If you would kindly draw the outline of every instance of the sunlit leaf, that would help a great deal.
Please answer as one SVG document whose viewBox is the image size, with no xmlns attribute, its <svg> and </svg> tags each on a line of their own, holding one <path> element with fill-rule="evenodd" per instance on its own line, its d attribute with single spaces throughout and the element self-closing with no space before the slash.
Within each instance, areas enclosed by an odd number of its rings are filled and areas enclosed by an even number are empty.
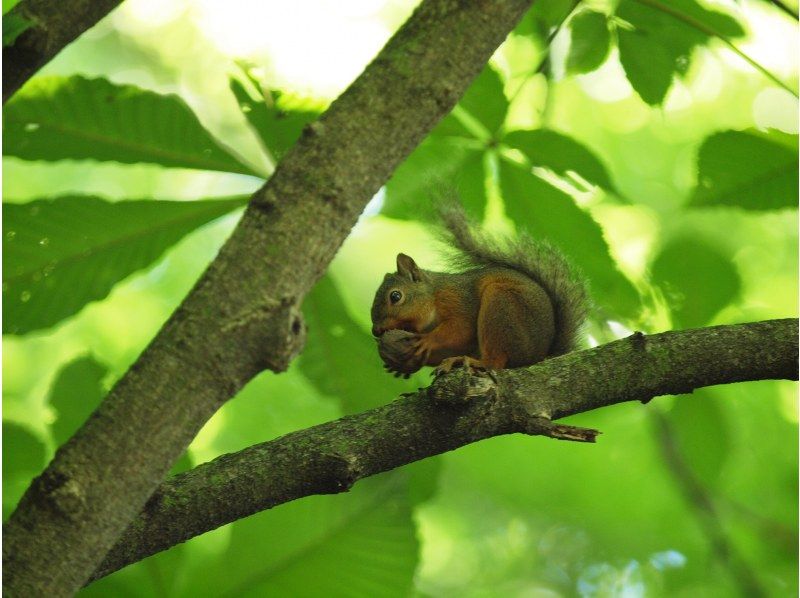
<svg viewBox="0 0 800 598">
<path fill-rule="evenodd" d="M 259 175 L 220 146 L 200 122 L 180 97 L 173 95 L 163 95 L 128 85 L 116 85 L 104 79 L 89 79 L 79 76 L 66 77 L 50 76 L 35 78 L 10 99 L 3 111 L 3 154 L 31 160 L 87 159 L 128 163 L 148 162 L 165 166 Z"/>
<path fill-rule="evenodd" d="M 674 325 L 681 328 L 698 327 L 709 323 L 719 311 L 738 297 L 741 287 L 738 271 L 730 259 L 723 255 L 716 249 L 701 240 L 685 235 L 673 239 L 664 247 L 656 257 L 652 266 L 652 280 L 661 287 L 672 310 Z"/>
<path fill-rule="evenodd" d="M 569 14 L 577 4 L 576 0 L 537 0 L 523 17 L 513 32 L 520 35 L 532 35 L 540 39 L 546 38 L 553 28 L 558 26 Z"/>
<path fill-rule="evenodd" d="M 46 450 L 41 440 L 25 427 L 14 422 L 3 420 L 2 429 L 2 446 L 3 456 L 2 470 L 3 482 L 2 487 L 3 501 L 3 520 L 7 519 L 26 489 L 33 477 L 39 474 L 45 463 Z"/>
<path fill-rule="evenodd" d="M 753 210 L 767 210 L 785 208 L 796 208 L 798 197 L 798 136 L 772 131 L 767 134 L 756 131 L 725 131 L 708 137 L 699 150 L 697 184 L 692 195 L 691 204 L 699 206 L 728 205 Z"/>
<path fill-rule="evenodd" d="M 652 105 L 662 104 L 675 75 L 682 76 L 688 71 L 693 48 L 708 43 L 710 37 L 708 30 L 727 38 L 734 38 L 744 34 L 743 28 L 733 17 L 720 12 L 709 10 L 692 0 L 671 0 L 667 2 L 641 2 L 637 0 L 621 0 L 615 15 L 633 27 L 623 26 L 617 28 L 620 60 L 630 83 L 645 102 Z M 685 21 L 699 24 L 700 28 L 689 24 Z"/>
<path fill-rule="evenodd" d="M 589 280 L 590 292 L 594 301 L 612 313 L 628 316 L 634 315 L 639 305 L 637 294 L 628 280 L 617 268 L 612 258 L 600 227 L 589 214 L 578 207 L 570 196 L 547 183 L 527 170 L 503 160 L 499 167 L 500 182 L 506 213 L 520 229 L 528 231 L 534 238 L 546 239 L 563 251 Z"/>
<path fill-rule="evenodd" d="M 592 151 L 570 137 L 548 129 L 524 130 L 511 132 L 503 138 L 503 143 L 520 150 L 530 162 L 531 166 L 548 168 L 562 177 L 566 176 L 568 171 L 573 171 L 590 183 L 601 187 L 608 191 L 616 191 L 605 167 Z"/>
<path fill-rule="evenodd" d="M 102 382 L 108 371 L 106 367 L 91 356 L 84 356 L 73 361 L 64 366 L 57 376 L 50 391 L 49 401 L 56 413 L 56 419 L 52 426 L 53 437 L 57 445 L 61 445 L 73 435 L 100 403 L 105 393 Z"/>
<path fill-rule="evenodd" d="M 193 230 L 243 205 L 245 197 L 183 202 L 142 200 L 111 203 L 96 197 L 71 196 L 20 204 L 3 204 L 3 331 L 18 335 L 48 327 L 77 312 L 88 302 L 104 298 L 116 283 L 133 273 L 152 264 L 170 247 Z"/>
<path fill-rule="evenodd" d="M 606 14 L 589 10 L 585 10 L 574 16 L 570 21 L 571 37 L 571 45 L 567 60 L 567 70 L 572 73 L 588 73 L 602 65 L 609 53 L 611 40 Z"/>
<path fill-rule="evenodd" d="M 2 41 L 4 47 L 13 45 L 17 37 L 30 28 L 34 23 L 18 14 L 13 14 L 5 15 L 5 12 L 2 21 L 3 28 L 2 37 Z"/>
<path fill-rule="evenodd" d="M 386 186 L 386 195 L 382 213 L 393 218 L 426 220 L 434 218 L 434 211 L 429 208 L 431 200 L 455 192 L 469 213 L 477 219 L 482 218 L 485 210 L 486 200 L 484 160 L 484 152 L 455 138 L 430 137 L 411 154 L 397 169 Z"/>
<path fill-rule="evenodd" d="M 282 96 L 278 91 L 264 92 L 256 79 L 250 79 L 251 86 L 257 91 L 250 90 L 240 81 L 231 77 L 230 87 L 244 115 L 263 143 L 275 159 L 280 159 L 298 139 L 305 125 L 315 120 L 320 115 L 316 111 L 305 109 L 291 109 L 281 106 Z"/>
<path fill-rule="evenodd" d="M 347 312 L 335 286 L 329 277 L 323 277 L 304 300 L 303 311 L 308 327 L 308 334 L 305 348 L 299 359 L 300 369 L 307 378 L 321 393 L 338 399 L 346 413 L 359 412 L 388 402 L 396 398 L 396 389 L 388 383 L 392 376 L 384 371 L 382 362 L 378 354 L 375 340 L 355 323 Z"/>
<path fill-rule="evenodd" d="M 495 135 L 501 128 L 504 123 L 509 104 L 503 89 L 503 83 L 498 73 L 491 67 L 487 65 L 467 90 L 459 102 L 457 107 L 482 126 L 490 137 Z M 437 135 L 456 135 L 469 138 L 473 136 L 469 128 L 466 127 L 452 114 L 439 124 L 432 134 Z"/>
</svg>

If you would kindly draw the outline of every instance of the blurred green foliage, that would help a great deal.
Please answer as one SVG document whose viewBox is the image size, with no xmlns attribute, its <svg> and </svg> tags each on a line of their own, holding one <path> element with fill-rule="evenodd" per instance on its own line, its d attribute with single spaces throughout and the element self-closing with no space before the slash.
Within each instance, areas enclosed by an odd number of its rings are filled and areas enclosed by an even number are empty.
<svg viewBox="0 0 800 598">
<path fill-rule="evenodd" d="M 384 374 L 368 329 L 372 293 L 401 250 L 428 268 L 440 265 L 428 228 L 430 197 L 456 191 L 470 213 L 498 232 L 528 231 L 561 247 L 589 278 L 595 302 L 589 342 L 602 342 L 627 334 L 797 315 L 797 108 L 795 98 L 762 73 L 721 50 L 725 42 L 737 43 L 775 77 L 796 88 L 797 66 L 795 23 L 768 2 L 748 0 L 724 13 L 691 0 L 598 2 L 538 0 L 457 106 L 399 168 L 370 206 L 303 307 L 309 330 L 306 350 L 285 375 L 261 374 L 210 419 L 172 473 L 247 446 L 380 404 L 428 382 L 424 372 L 405 382 Z M 365 17 L 300 7 L 297 14 L 314 33 L 292 32 L 300 44 L 283 54 L 242 50 L 251 21 L 259 40 L 270 25 L 278 38 L 290 3 L 258 17 L 242 8 L 226 38 L 224 14 L 175 2 L 155 5 L 129 0 L 115 14 L 67 49 L 9 102 L 4 111 L 3 302 L 3 517 L 8 517 L 30 481 L 101 400 L 184 296 L 235 225 L 239 195 L 253 192 L 330 98 L 286 82 L 312 55 L 323 64 L 319 80 L 347 57 L 333 59 L 343 45 L 319 42 L 351 21 L 397 28 L 413 6 L 398 0 Z M 769 595 L 797 594 L 797 407 L 794 383 L 760 382 L 711 388 L 642 405 L 622 405 L 570 418 L 605 432 L 597 445 L 587 446 L 519 436 L 492 439 L 361 482 L 345 495 L 308 498 L 238 521 L 120 571 L 84 589 L 83 595 L 111 596 L 720 596 L 740 593 L 736 575 L 712 541 L 651 420 L 652 411 L 664 414 L 679 453 L 711 499 L 730 544 Z M 355 49 L 356 65 L 340 78 L 339 91 L 367 63 L 378 47 Z"/>
</svg>

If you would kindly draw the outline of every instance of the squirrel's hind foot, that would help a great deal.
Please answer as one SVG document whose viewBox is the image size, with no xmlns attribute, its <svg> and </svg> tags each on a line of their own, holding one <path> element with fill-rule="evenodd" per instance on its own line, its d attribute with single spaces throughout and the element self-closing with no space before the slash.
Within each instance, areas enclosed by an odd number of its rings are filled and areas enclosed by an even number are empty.
<svg viewBox="0 0 800 598">
<path fill-rule="evenodd" d="M 468 356 L 457 356 L 443 359 L 437 367 L 433 370 L 432 375 L 438 377 L 450 372 L 455 368 L 460 366 L 468 370 L 471 375 L 484 377 L 488 377 L 496 381 L 493 371 L 489 368 L 481 361 Z"/>
</svg>

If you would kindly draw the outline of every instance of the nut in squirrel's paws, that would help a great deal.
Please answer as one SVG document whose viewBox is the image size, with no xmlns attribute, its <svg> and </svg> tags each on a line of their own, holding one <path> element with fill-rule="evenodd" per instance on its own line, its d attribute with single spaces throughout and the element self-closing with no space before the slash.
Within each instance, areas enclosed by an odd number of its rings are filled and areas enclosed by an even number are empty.
<svg viewBox="0 0 800 598">
<path fill-rule="evenodd" d="M 438 377 L 450 372 L 454 368 L 458 366 L 464 367 L 471 375 L 488 377 L 497 382 L 493 372 L 480 361 L 468 356 L 458 356 L 443 359 L 433 372 L 434 376 Z"/>
<path fill-rule="evenodd" d="M 419 370 L 422 364 L 415 356 L 416 346 L 419 336 L 411 332 L 398 329 L 393 329 L 385 332 L 378 340 L 378 352 L 384 363 L 385 369 L 396 376 L 407 378 L 413 373 Z"/>
</svg>

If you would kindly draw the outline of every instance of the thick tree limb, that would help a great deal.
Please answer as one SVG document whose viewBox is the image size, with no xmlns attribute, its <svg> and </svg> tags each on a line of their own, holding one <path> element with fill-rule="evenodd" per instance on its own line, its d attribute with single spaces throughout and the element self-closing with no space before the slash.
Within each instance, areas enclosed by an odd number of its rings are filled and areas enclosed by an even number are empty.
<svg viewBox="0 0 800 598">
<path fill-rule="evenodd" d="M 23 0 L 3 18 L 23 18 L 32 25 L 18 37 L 12 45 L 3 49 L 3 74 L 2 91 L 4 103 L 30 78 L 66 46 L 108 14 L 112 10 L 123 0 Z"/>
<path fill-rule="evenodd" d="M 530 368 L 496 372 L 496 382 L 488 377 L 471 377 L 461 370 L 441 378 L 428 387 L 385 406 L 300 431 L 221 457 L 163 483 L 93 575 L 94 580 L 131 563 L 227 523 L 307 495 L 345 492 L 358 480 L 486 438 L 509 433 L 537 434 L 573 440 L 594 440 L 593 431 L 554 424 L 550 420 L 634 399 L 645 402 L 658 395 L 688 393 L 702 386 L 762 379 L 798 379 L 798 321 L 786 319 L 658 334 L 651 336 L 637 335 L 592 349 L 548 360 Z"/>
<path fill-rule="evenodd" d="M 302 346 L 304 331 L 298 304 L 325 269 L 368 201 L 424 136 L 453 106 L 527 8 L 528 0 L 457 1 L 453 0 L 425 0 L 363 73 L 303 135 L 278 166 L 270 181 L 255 194 L 238 227 L 188 296 L 86 424 L 58 452 L 46 471 L 32 483 L 4 530 L 3 555 L 4 591 L 8 596 L 69 595 L 78 590 L 137 514 L 175 461 L 210 416 L 256 374 L 266 368 L 281 372 Z"/>
</svg>

